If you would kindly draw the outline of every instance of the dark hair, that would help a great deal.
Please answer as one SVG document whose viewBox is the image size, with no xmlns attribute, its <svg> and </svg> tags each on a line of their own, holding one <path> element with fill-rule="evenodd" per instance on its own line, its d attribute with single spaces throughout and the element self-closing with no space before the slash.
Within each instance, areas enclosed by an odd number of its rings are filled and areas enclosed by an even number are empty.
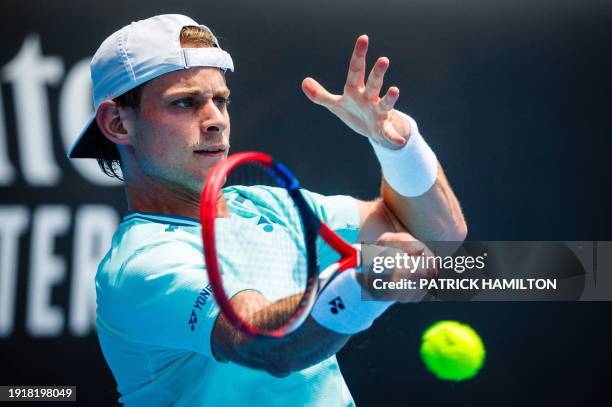
<svg viewBox="0 0 612 407">
<path fill-rule="evenodd" d="M 122 180 L 120 155 L 117 146 L 111 141 L 104 136 L 96 126 L 96 131 L 100 132 L 94 139 L 96 144 L 97 162 L 104 174 Z M 180 35 L 180 43 L 183 48 L 206 48 L 217 47 L 214 37 L 209 31 L 197 26 L 187 26 L 182 28 Z M 138 112 L 140 108 L 141 99 L 143 90 L 147 83 L 145 82 L 115 98 L 112 100 L 119 106 L 125 108 L 131 108 Z"/>
<path fill-rule="evenodd" d="M 97 154 L 96 160 L 103 173 L 110 177 L 113 177 L 122 180 L 120 155 L 117 146 L 100 132 L 100 134 L 93 138 L 96 144 L 95 150 Z M 142 91 L 146 83 L 143 83 L 112 100 L 119 106 L 125 108 L 132 108 L 139 111 Z M 101 130 L 96 127 L 97 132 Z"/>
</svg>

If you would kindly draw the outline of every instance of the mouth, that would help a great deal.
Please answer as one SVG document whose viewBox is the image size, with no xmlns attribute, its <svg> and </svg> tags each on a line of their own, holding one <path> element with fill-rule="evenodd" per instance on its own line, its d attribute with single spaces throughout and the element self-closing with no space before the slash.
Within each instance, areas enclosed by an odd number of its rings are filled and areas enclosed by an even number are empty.
<svg viewBox="0 0 612 407">
<path fill-rule="evenodd" d="M 213 157 L 220 156 L 224 155 L 227 151 L 229 147 L 229 146 L 221 144 L 217 145 L 214 145 L 201 148 L 198 149 L 194 151 L 195 154 L 199 156 L 204 156 Z"/>
</svg>

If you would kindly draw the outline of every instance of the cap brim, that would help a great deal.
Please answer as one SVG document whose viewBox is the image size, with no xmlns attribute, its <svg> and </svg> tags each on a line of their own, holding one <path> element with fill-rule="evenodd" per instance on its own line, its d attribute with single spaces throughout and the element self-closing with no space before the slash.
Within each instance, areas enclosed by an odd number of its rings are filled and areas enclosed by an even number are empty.
<svg viewBox="0 0 612 407">
<path fill-rule="evenodd" d="M 99 128 L 95 119 L 95 114 L 89 119 L 81 133 L 67 154 L 68 158 L 100 158 L 104 146 L 107 142 L 104 136 Z"/>
</svg>

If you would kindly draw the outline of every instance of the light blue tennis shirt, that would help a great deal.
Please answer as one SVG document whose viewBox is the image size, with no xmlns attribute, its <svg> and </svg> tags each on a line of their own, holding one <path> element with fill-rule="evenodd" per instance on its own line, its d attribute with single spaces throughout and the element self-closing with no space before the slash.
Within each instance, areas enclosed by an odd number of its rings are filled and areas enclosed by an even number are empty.
<svg viewBox="0 0 612 407">
<path fill-rule="evenodd" d="M 265 372 L 247 368 L 234 363 L 219 362 L 211 354 L 211 334 L 219 309 L 214 300 L 205 269 L 199 221 L 184 217 L 132 212 L 124 218 L 113 238 L 111 248 L 100 264 L 96 277 L 98 335 L 102 350 L 118 384 L 119 400 L 127 406 L 318 406 L 322 407 L 355 405 L 342 376 L 335 356 L 283 378 L 276 378 Z M 226 288 L 230 296 L 243 289 L 254 288 L 262 291 L 270 301 L 276 300 L 269 273 L 258 282 L 251 271 L 245 279 L 240 279 L 241 259 L 257 260 L 257 254 L 271 244 L 281 244 L 294 249 L 279 251 L 275 264 L 270 264 L 270 255 L 260 267 L 283 279 L 300 273 L 287 273 L 304 249 L 301 240 L 292 239 L 292 231 L 299 227 L 299 219 L 286 210 L 291 201 L 284 189 L 265 187 L 232 187 L 224 190 L 230 214 L 217 228 L 220 238 L 234 243 L 245 255 L 227 259 L 219 255 Z M 355 200 L 347 196 L 326 196 L 304 191 L 305 198 L 318 217 L 352 244 L 356 241 L 359 229 L 359 215 Z M 320 243 L 318 248 L 321 270 L 338 257 Z"/>
</svg>

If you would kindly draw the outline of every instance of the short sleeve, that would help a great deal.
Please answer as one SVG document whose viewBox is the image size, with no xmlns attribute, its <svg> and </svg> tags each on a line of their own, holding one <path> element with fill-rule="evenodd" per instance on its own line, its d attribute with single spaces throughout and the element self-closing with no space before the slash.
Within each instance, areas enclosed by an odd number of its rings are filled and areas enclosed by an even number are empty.
<svg viewBox="0 0 612 407">
<path fill-rule="evenodd" d="M 160 242 L 137 250 L 126 260 L 115 281 L 105 308 L 101 310 L 119 335 L 127 340 L 165 348 L 187 350 L 212 356 L 210 340 L 214 324 L 219 310 L 214 300 L 207 276 L 202 252 L 195 247 L 183 242 L 170 240 Z"/>
</svg>

